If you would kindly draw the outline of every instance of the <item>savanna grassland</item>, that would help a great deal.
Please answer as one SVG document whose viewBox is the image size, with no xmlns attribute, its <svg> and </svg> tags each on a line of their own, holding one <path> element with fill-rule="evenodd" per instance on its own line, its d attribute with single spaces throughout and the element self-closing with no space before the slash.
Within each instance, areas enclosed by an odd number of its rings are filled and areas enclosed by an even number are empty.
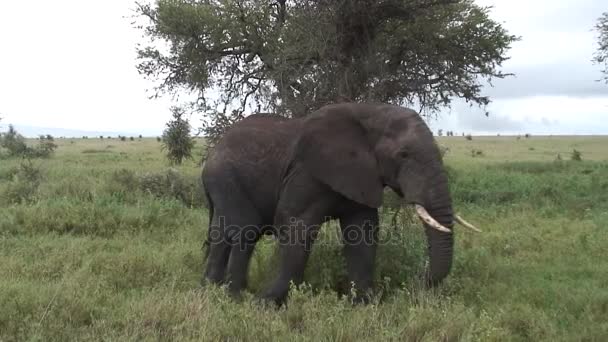
<svg viewBox="0 0 608 342">
<path fill-rule="evenodd" d="M 173 169 L 167 165 L 155 138 L 123 142 L 116 139 L 60 139 L 54 157 L 28 162 L 11 158 L 0 159 L 0 341 L 51 340 L 338 340 L 459 341 L 608 341 L 608 137 L 474 137 L 470 142 L 463 137 L 438 138 L 447 151 L 443 161 L 447 163 L 456 210 L 485 231 L 480 234 L 457 229 L 454 269 L 442 287 L 432 291 L 421 290 L 417 280 L 424 267 L 424 235 L 420 224 L 405 210 L 394 218 L 393 197 L 387 194 L 387 207 L 382 209 L 384 240 L 377 259 L 377 290 L 381 294 L 373 305 L 353 307 L 345 297 L 336 294 L 349 291 L 335 225 L 329 224 L 313 250 L 305 278 L 309 285 L 292 292 L 288 307 L 278 310 L 257 305 L 250 293 L 239 303 L 228 298 L 220 288 L 202 287 L 199 282 L 203 265 L 203 241 L 208 220 L 199 182 L 200 166 L 193 160 Z M 258 291 L 271 279 L 275 262 L 273 240 L 266 237 L 257 249 L 250 272 L 250 289 Z M 570 161 L 573 148 L 581 152 L 582 161 Z"/>
</svg>

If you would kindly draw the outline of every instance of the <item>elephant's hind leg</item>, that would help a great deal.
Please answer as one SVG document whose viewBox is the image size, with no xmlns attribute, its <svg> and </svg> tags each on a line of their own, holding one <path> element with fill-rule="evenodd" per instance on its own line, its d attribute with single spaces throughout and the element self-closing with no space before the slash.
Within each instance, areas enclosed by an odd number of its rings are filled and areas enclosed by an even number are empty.
<svg viewBox="0 0 608 342">
<path fill-rule="evenodd" d="M 229 257 L 231 247 L 229 242 L 225 233 L 225 218 L 214 214 L 208 232 L 208 253 L 206 269 L 204 275 L 203 283 L 206 280 L 214 284 L 220 284 L 224 281 L 226 265 Z"/>
<path fill-rule="evenodd" d="M 260 234 L 261 218 L 256 209 L 239 188 L 225 186 L 222 193 L 214 198 L 215 209 L 212 224 L 209 229 L 209 254 L 205 276 L 209 281 L 217 284 L 228 283 L 228 288 L 232 294 L 236 294 L 246 287 L 246 281 L 249 262 L 252 252 Z"/>
<path fill-rule="evenodd" d="M 237 236 L 234 238 L 230 254 L 227 273 L 227 277 L 228 287 L 231 295 L 236 296 L 244 289 L 247 287 L 247 278 L 249 265 L 255 246 L 261 235 L 261 224 L 252 224 L 242 228 Z M 252 215 L 251 220 L 259 220 L 256 215 Z M 257 221 L 249 221 L 253 222 Z"/>
</svg>

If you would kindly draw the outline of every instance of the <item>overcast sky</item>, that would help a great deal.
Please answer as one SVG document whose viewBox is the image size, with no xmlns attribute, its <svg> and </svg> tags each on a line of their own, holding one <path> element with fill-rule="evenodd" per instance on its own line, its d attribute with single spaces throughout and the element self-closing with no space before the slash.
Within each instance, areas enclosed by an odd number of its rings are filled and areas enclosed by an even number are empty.
<svg viewBox="0 0 608 342">
<path fill-rule="evenodd" d="M 144 80 L 135 70 L 135 43 L 142 41 L 140 32 L 131 27 L 133 2 L 129 0 L 44 0 L 0 1 L 0 110 L 1 124 L 12 123 L 23 126 L 53 127 L 95 131 L 126 132 L 156 135 L 161 132 L 170 115 L 171 98 L 148 100 L 152 84 Z M 515 73 L 516 77 L 494 81 L 494 88 L 484 89 L 493 99 L 489 117 L 484 116 L 482 111 L 458 101 L 436 121 L 429 122 L 433 128 L 480 134 L 512 133 L 555 134 L 608 134 L 608 85 L 595 81 L 601 77 L 600 67 L 592 64 L 591 59 L 596 48 L 596 34 L 592 29 L 597 18 L 608 9 L 607 0 L 476 0 L 479 5 L 493 5 L 492 17 L 502 23 L 511 33 L 523 37 L 509 52 L 511 59 L 503 66 L 503 71 Z"/>
</svg>

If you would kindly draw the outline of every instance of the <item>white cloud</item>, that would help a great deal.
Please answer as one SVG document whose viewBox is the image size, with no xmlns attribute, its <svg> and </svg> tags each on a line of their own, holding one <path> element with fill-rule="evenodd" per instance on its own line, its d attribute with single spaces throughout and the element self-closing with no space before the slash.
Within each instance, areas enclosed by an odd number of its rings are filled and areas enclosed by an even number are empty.
<svg viewBox="0 0 608 342">
<path fill-rule="evenodd" d="M 149 100 L 146 89 L 152 89 L 152 84 L 144 80 L 135 69 L 135 46 L 141 34 L 132 28 L 130 22 L 132 2 L 123 0 L 101 1 L 62 0 L 58 1 L 4 1 L 0 5 L 0 112 L 5 121 L 28 125 L 96 130 L 160 131 L 169 116 L 170 100 Z"/>
<path fill-rule="evenodd" d="M 134 2 L 124 0 L 88 1 L 80 0 L 0 1 L 0 115 L 4 123 L 11 122 L 22 125 L 71 128 L 85 130 L 122 131 L 158 134 L 169 117 L 170 99 L 149 100 L 147 91 L 154 86 L 136 72 L 135 45 L 142 40 L 142 33 L 131 26 Z M 521 36 L 523 40 L 515 44 L 510 52 L 512 58 L 504 66 L 504 72 L 515 72 L 517 77 L 495 82 L 495 88 L 485 89 L 495 102 L 489 107 L 490 117 L 485 117 L 482 112 L 459 103 L 438 122 L 432 122 L 433 127 L 478 133 L 529 131 L 534 134 L 579 133 L 608 133 L 608 125 L 602 120 L 608 113 L 608 86 L 594 81 L 601 77 L 600 68 L 590 62 L 596 47 L 595 34 L 591 29 L 602 11 L 608 10 L 604 0 L 477 0 L 478 4 L 495 6 L 491 16 L 503 23 L 510 33 Z"/>
</svg>

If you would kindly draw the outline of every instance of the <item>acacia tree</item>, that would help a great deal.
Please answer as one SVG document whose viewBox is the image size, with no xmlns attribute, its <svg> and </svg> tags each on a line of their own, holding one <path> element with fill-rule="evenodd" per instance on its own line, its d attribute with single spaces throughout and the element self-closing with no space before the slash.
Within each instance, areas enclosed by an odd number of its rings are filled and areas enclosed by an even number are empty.
<svg viewBox="0 0 608 342">
<path fill-rule="evenodd" d="M 484 82 L 508 76 L 499 69 L 512 42 L 518 39 L 488 17 L 489 8 L 476 5 L 472 0 L 205 0 L 158 0 L 152 4 L 138 4 L 137 16 L 146 20 L 139 26 L 150 40 L 138 49 L 138 72 L 157 82 L 156 94 L 177 92 L 184 89 L 195 92 L 199 96 L 195 106 L 206 113 L 205 133 L 215 137 L 228 125 L 241 118 L 246 110 L 269 111 L 288 116 L 301 116 L 325 104 L 344 98 L 356 101 L 377 101 L 417 107 L 423 115 L 434 115 L 443 107 L 449 107 L 453 98 L 462 98 L 473 104 L 486 106 L 491 100 L 481 92 Z M 214 92 L 219 94 L 219 101 L 210 101 Z"/>
<path fill-rule="evenodd" d="M 599 34 L 598 40 L 599 46 L 597 51 L 594 57 L 594 62 L 603 66 L 603 70 L 602 71 L 605 75 L 603 79 L 608 84 L 608 12 L 606 12 L 599 18 L 595 27 Z"/>
</svg>

